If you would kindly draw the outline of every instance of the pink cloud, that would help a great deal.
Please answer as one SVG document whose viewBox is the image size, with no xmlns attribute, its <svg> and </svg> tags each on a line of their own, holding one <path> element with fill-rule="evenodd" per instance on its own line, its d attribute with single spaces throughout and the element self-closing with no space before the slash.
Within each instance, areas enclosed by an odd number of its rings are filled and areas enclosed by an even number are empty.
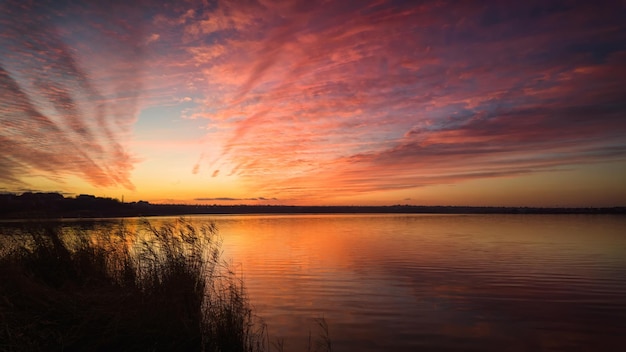
<svg viewBox="0 0 626 352">
<path fill-rule="evenodd" d="M 150 10 L 139 17 L 131 5 L 117 4 L 128 16 L 117 16 L 96 6 L 74 11 L 91 20 L 91 14 L 106 14 L 98 21 L 39 25 L 29 38 L 40 51 L 18 42 L 16 55 L 0 63 L 30 105 L 28 114 L 46 117 L 64 143 L 82 165 L 90 165 L 89 175 L 100 184 L 128 183 L 133 161 L 124 147 L 139 107 L 186 106 L 182 117 L 204 121 L 211 150 L 199 150 L 200 159 L 190 167 L 193 174 L 222 170 L 221 177 L 238 177 L 250 190 L 263 189 L 279 198 L 318 197 L 330 186 L 332 195 L 394 190 L 483 178 L 533 174 L 597 162 L 624 161 L 624 91 L 626 53 L 622 7 L 613 3 L 523 2 L 513 4 L 495 1 L 485 4 L 451 1 L 425 2 L 361 1 L 218 1 L 207 6 L 195 1 L 145 7 Z M 24 153 L 0 163 L 13 163 L 13 176 L 38 164 Z M 47 169 L 87 174 L 57 161 Z M 36 72 L 41 78 L 35 80 L 30 67 L 47 67 Z M 69 35 L 83 28 L 84 39 Z M 40 33 L 49 28 L 58 30 L 47 36 Z M 17 36 L 4 31 L 5 42 Z M 151 27 L 142 26 L 142 17 Z M 11 142 L 20 138 L 5 136 Z"/>
<path fill-rule="evenodd" d="M 204 116 L 228 138 L 221 157 L 239 165 L 235 174 L 253 181 L 263 177 L 265 184 L 292 185 L 288 188 L 274 187 L 275 192 L 292 192 L 298 187 L 300 196 L 321 191 L 330 180 L 345 192 L 372 191 L 460 181 L 473 178 L 498 177 L 553 170 L 570 164 L 624 159 L 620 149 L 602 146 L 609 139 L 616 143 L 626 127 L 616 116 L 624 111 L 617 104 L 624 70 L 617 66 L 620 54 L 603 35 L 618 35 L 613 28 L 617 22 L 601 23 L 610 6 L 595 10 L 584 6 L 552 8 L 539 3 L 512 9 L 496 6 L 494 11 L 478 6 L 451 4 L 397 7 L 369 4 L 311 8 L 300 12 L 297 1 L 278 8 L 287 21 L 271 15 L 278 5 L 264 2 L 264 8 L 239 6 L 245 24 L 226 26 L 236 34 L 205 50 L 219 52 L 219 58 L 196 55 L 212 85 L 219 87 L 219 99 Z M 590 49 L 581 48 L 582 53 L 569 56 L 576 46 L 596 41 L 614 52 L 598 63 L 589 57 Z M 217 19 L 224 13 L 214 12 Z"/>
</svg>

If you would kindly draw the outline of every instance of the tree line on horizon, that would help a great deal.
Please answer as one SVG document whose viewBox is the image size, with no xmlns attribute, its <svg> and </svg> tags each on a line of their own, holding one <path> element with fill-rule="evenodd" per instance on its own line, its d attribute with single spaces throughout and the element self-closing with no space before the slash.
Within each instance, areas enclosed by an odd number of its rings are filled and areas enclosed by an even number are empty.
<svg viewBox="0 0 626 352">
<path fill-rule="evenodd" d="M 9 193 L 0 194 L 0 218 L 9 219 L 58 218 L 136 217 L 141 216 L 183 215 L 204 214 L 232 214 L 313 213 L 430 213 L 453 214 L 605 214 L 626 214 L 626 207 L 598 208 L 550 208 L 528 207 L 439 206 L 398 205 L 380 206 L 303 206 L 281 205 L 220 205 L 216 204 L 210 205 L 200 204 L 196 205 L 176 204 L 152 204 L 146 201 L 128 202 L 123 202 L 118 199 L 82 194 L 70 198 L 55 192 L 25 192 L 21 194 Z"/>
</svg>

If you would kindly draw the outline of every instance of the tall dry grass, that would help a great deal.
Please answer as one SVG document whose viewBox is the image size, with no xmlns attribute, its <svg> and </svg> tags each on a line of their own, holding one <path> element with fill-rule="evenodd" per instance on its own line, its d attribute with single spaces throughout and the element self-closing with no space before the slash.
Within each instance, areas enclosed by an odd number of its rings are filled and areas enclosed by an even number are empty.
<svg viewBox="0 0 626 352">
<path fill-rule="evenodd" d="M 42 350 L 83 351 L 262 351 L 270 349 L 263 324 L 257 324 L 241 281 L 220 258 L 220 240 L 214 225 L 195 226 L 182 218 L 175 222 L 156 227 L 145 221 L 140 231 L 132 233 L 125 227 L 96 236 L 63 236 L 58 227 L 44 226 L 27 229 L 14 237 L 14 245 L 3 248 L 0 264 L 0 351 L 31 351 Z"/>
</svg>

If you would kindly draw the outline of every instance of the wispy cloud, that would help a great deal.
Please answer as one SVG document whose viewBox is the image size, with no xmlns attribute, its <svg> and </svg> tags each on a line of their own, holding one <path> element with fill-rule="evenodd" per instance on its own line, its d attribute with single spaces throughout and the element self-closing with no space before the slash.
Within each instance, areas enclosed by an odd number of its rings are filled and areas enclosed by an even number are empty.
<svg viewBox="0 0 626 352">
<path fill-rule="evenodd" d="M 227 137 L 213 165 L 226 162 L 237 166 L 236 175 L 249 181 L 250 188 L 260 184 L 274 192 L 292 193 L 294 197 L 311 195 L 330 187 L 345 193 L 416 187 L 478 178 L 511 176 L 559 169 L 571 164 L 624 160 L 626 156 L 621 136 L 626 132 L 625 107 L 623 103 L 626 53 L 622 6 L 617 3 L 526 2 L 513 5 L 495 2 L 489 4 L 446 2 L 401 3 L 397 2 L 337 2 L 327 6 L 297 1 L 247 3 L 224 2 L 198 16 L 200 22 L 177 22 L 194 41 L 211 40 L 211 44 L 187 52 L 216 92 L 195 115 L 208 119 L 214 133 Z"/>
<path fill-rule="evenodd" d="M 484 178 L 508 177 L 566 170 L 584 164 L 626 161 L 625 133 L 626 27 L 623 20 L 626 9 L 620 2 L 534 1 L 517 2 L 391 1 L 218 0 L 157 3 L 143 0 L 136 5 L 121 0 L 103 6 L 4 3 L 0 9 L 2 86 L 2 123 L 12 127 L 1 131 L 2 148 L 13 148 L 11 153 L 0 158 L 4 182 L 20 183 L 23 173 L 36 172 L 48 175 L 78 175 L 98 186 L 123 185 L 129 188 L 134 160 L 125 146 L 136 114 L 141 107 L 167 107 L 187 104 L 180 118 L 203 122 L 207 135 L 183 172 L 197 180 L 223 185 L 233 179 L 239 194 L 271 194 L 283 199 L 319 199 L 454 183 Z"/>
<path fill-rule="evenodd" d="M 279 199 L 275 198 L 256 197 L 248 198 L 243 198 L 221 197 L 207 197 L 201 198 L 203 197 L 199 198 L 194 198 L 194 201 L 203 201 L 201 202 L 208 201 L 276 201 Z"/>
<path fill-rule="evenodd" d="M 130 189 L 134 188 L 129 176 L 133 166 L 133 159 L 123 144 L 134 121 L 141 82 L 140 77 L 142 33 L 136 23 L 127 22 L 139 19 L 139 12 L 120 1 L 101 6 L 58 4 L 47 2 L 26 3 L 18 1 L 4 1 L 0 7 L 0 118 L 3 127 L 0 131 L 0 143 L 6 155 L 2 160 L 3 171 L 0 177 L 3 183 L 19 184 L 24 182 L 22 176 L 37 174 L 52 178 L 73 175 L 83 178 L 95 186 L 103 187 L 120 185 Z"/>
</svg>

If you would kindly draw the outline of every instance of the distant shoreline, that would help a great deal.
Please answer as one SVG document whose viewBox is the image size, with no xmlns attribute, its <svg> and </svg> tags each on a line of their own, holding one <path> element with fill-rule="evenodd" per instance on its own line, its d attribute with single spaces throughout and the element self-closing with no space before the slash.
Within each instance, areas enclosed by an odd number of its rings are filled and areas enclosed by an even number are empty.
<svg viewBox="0 0 626 352">
<path fill-rule="evenodd" d="M 114 199 L 97 197 L 89 195 L 82 195 L 72 198 L 66 198 L 57 193 L 25 193 L 21 195 L 9 194 L 0 194 L 0 219 L 48 219 L 71 218 L 102 218 L 200 215 L 275 214 L 618 214 L 622 215 L 626 214 L 626 207 L 582 207 L 578 208 L 568 207 L 551 208 L 541 207 L 504 207 L 482 206 L 429 206 L 407 205 L 375 206 L 299 206 L 277 205 L 194 205 L 172 204 L 152 204 L 144 201 L 127 203 Z"/>
</svg>

